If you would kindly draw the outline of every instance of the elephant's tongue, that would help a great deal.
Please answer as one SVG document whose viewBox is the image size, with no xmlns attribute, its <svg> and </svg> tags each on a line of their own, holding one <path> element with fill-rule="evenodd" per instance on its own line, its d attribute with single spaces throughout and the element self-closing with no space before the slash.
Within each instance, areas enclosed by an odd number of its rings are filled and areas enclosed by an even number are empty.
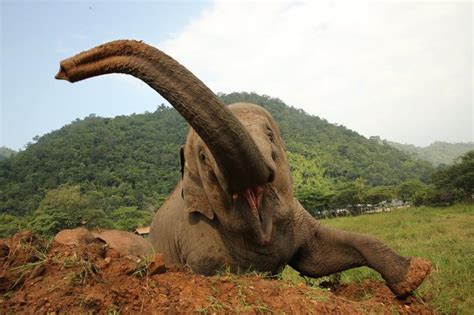
<svg viewBox="0 0 474 315">
<path fill-rule="evenodd" d="M 260 220 L 258 209 L 260 207 L 262 196 L 262 192 L 263 188 L 260 186 L 258 186 L 254 188 L 247 188 L 244 192 L 244 196 L 249 204 L 253 214 L 256 218 Z"/>
</svg>

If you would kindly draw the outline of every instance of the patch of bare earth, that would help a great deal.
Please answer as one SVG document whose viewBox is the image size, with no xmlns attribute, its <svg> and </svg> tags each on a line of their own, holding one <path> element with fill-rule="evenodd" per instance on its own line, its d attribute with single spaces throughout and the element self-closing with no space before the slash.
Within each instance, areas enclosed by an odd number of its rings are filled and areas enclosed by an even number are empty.
<svg viewBox="0 0 474 315">
<path fill-rule="evenodd" d="M 255 313 L 260 312 L 293 313 L 384 314 L 403 313 L 432 314 L 433 310 L 416 297 L 410 297 L 402 301 L 398 300 L 383 283 L 368 280 L 360 284 L 341 285 L 331 291 L 309 287 L 303 284 L 295 285 L 281 280 L 267 279 L 259 275 L 239 275 L 225 274 L 209 277 L 199 276 L 179 268 L 165 268 L 161 256 L 157 255 L 147 260 L 135 261 L 107 248 L 102 241 L 81 245 L 63 245 L 55 242 L 51 244 L 29 232 L 22 232 L 7 240 L 0 242 L 0 313 L 57 314 L 84 313 L 114 313 L 127 314 L 140 312 L 149 314 L 174 312 L 181 313 Z"/>
</svg>

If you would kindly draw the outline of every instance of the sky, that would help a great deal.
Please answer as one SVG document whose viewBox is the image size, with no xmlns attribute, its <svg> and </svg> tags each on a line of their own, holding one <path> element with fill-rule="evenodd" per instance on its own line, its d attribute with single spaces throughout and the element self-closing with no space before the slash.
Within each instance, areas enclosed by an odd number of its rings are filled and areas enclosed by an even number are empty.
<svg viewBox="0 0 474 315">
<path fill-rule="evenodd" d="M 72 84 L 53 79 L 59 68 L 59 61 L 107 41 L 126 38 L 142 40 L 166 52 L 188 68 L 215 92 L 251 91 L 279 98 L 287 104 L 351 129 L 367 137 L 376 136 L 393 141 L 425 146 L 435 141 L 462 142 L 473 141 L 473 6 L 471 1 L 300 1 L 247 2 L 225 1 L 139 1 L 129 2 L 107 1 L 0 1 L 1 18 L 0 81 L 0 145 L 20 150 L 36 136 L 43 135 L 90 114 L 107 117 L 152 111 L 165 100 L 141 81 L 126 75 L 108 75 Z"/>
</svg>

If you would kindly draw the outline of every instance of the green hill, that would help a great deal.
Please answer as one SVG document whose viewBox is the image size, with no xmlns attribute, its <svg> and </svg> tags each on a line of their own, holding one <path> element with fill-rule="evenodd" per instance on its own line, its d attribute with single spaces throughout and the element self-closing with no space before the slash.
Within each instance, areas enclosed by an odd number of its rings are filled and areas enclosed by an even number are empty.
<svg viewBox="0 0 474 315">
<path fill-rule="evenodd" d="M 420 147 L 409 144 L 402 144 L 395 142 L 390 141 L 386 141 L 386 143 L 402 151 L 412 154 L 416 157 L 430 162 L 435 166 L 438 166 L 442 164 L 451 165 L 459 157 L 474 149 L 474 142 L 462 143 L 452 143 L 437 141 L 425 147 Z"/>
<path fill-rule="evenodd" d="M 16 215 L 30 215 L 37 209 L 48 191 L 65 187 L 64 194 L 68 191 L 89 196 L 87 200 L 100 200 L 98 207 L 107 214 L 121 207 L 136 207 L 140 210 L 154 210 L 166 197 L 179 179 L 179 149 L 185 139 L 187 124 L 174 109 L 161 105 L 155 112 L 110 118 L 103 118 L 92 115 L 75 121 L 58 130 L 42 136 L 24 150 L 7 159 L 0 161 L 0 212 Z M 336 126 L 319 117 L 307 115 L 304 111 L 286 105 L 281 100 L 252 93 L 233 93 L 219 96 L 227 103 L 246 101 L 260 104 L 270 111 L 279 125 L 287 145 L 288 155 L 295 179 L 296 194 L 310 210 L 322 209 L 336 203 L 334 197 L 342 190 L 395 185 L 409 179 L 429 181 L 433 169 L 428 162 L 418 160 L 386 144 L 380 144 L 376 141 L 368 139 L 342 126 Z"/>
</svg>

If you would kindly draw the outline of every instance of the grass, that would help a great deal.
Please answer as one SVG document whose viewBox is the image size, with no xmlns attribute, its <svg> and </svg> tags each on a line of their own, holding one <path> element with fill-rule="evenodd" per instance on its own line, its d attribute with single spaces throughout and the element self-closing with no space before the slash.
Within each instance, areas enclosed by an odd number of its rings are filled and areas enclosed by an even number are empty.
<svg viewBox="0 0 474 315">
<path fill-rule="evenodd" d="M 86 285 L 89 280 L 93 279 L 97 281 L 101 281 L 97 268 L 94 263 L 84 259 L 74 254 L 75 255 L 63 257 L 62 259 L 54 259 L 53 261 L 64 268 L 77 268 L 78 270 L 68 273 L 69 281 L 69 285 L 74 286 L 82 285 Z M 48 290 L 48 292 L 52 292 L 57 289 L 57 285 L 52 285 Z"/>
<path fill-rule="evenodd" d="M 139 260 L 135 269 L 132 273 L 131 275 L 138 278 L 143 278 L 143 277 L 148 275 L 148 269 L 151 263 L 151 262 L 148 256 L 144 258 Z"/>
<path fill-rule="evenodd" d="M 247 313 L 270 314 L 275 312 L 263 302 L 258 300 L 253 303 L 249 302 L 245 289 L 248 285 L 247 280 L 248 277 L 256 277 L 267 278 L 269 277 L 269 273 L 255 271 L 256 270 L 249 270 L 240 274 L 245 276 L 241 277 L 231 272 L 229 268 L 216 274 L 211 280 L 211 289 L 212 293 L 207 297 L 207 303 L 203 306 L 197 307 L 194 311 L 200 314 L 208 314 Z M 218 298 L 220 291 L 216 285 L 221 282 L 230 282 L 235 286 L 238 305 L 231 305 L 223 301 Z"/>
<path fill-rule="evenodd" d="M 23 265 L 11 268 L 12 271 L 18 271 L 19 275 L 18 277 L 10 289 L 15 289 L 18 285 L 22 285 L 25 279 L 41 267 L 44 268 L 44 265 L 47 258 L 47 252 L 51 244 L 52 240 L 50 240 L 42 246 L 36 246 L 28 242 L 22 241 L 20 246 L 23 247 L 22 251 L 29 252 L 33 255 L 32 260 L 34 261 L 26 263 Z M 13 250 L 19 250 L 17 248 Z"/>
<path fill-rule="evenodd" d="M 408 256 L 418 256 L 429 259 L 433 264 L 432 274 L 425 281 L 415 293 L 426 300 L 429 304 L 440 312 L 446 314 L 470 314 L 474 308 L 474 205 L 461 204 L 445 208 L 435 208 L 425 207 L 401 209 L 388 213 L 322 220 L 323 224 L 345 230 L 369 234 L 384 241 L 401 255 Z M 368 268 L 356 268 L 342 273 L 341 282 L 358 282 L 365 278 L 369 278 L 382 280 L 378 273 Z M 288 267 L 284 270 L 282 278 L 294 282 L 303 282 L 315 285 L 323 280 L 311 280 L 300 277 L 297 272 Z"/>
<path fill-rule="evenodd" d="M 71 286 L 82 285 L 86 285 L 89 280 L 92 279 L 96 279 L 94 280 L 100 281 L 100 279 L 98 275 L 98 271 L 95 265 L 92 263 L 88 261 L 82 259 L 78 261 L 78 267 L 80 267 L 79 272 L 74 273 L 71 277 L 70 280 L 70 284 Z"/>
</svg>

